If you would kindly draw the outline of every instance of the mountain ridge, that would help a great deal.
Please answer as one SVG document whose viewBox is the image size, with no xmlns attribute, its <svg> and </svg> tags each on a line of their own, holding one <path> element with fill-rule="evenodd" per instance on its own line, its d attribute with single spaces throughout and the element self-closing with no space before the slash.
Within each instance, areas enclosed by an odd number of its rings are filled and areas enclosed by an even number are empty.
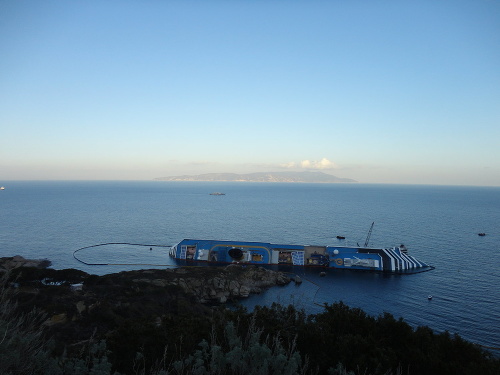
<svg viewBox="0 0 500 375">
<path fill-rule="evenodd" d="M 196 175 L 186 175 L 163 177 L 155 178 L 155 180 L 164 181 L 202 181 L 251 182 L 278 182 L 301 183 L 356 183 L 357 181 L 352 179 L 339 177 L 321 172 L 303 171 L 305 172 L 259 172 L 242 174 L 234 173 L 208 173 Z"/>
</svg>

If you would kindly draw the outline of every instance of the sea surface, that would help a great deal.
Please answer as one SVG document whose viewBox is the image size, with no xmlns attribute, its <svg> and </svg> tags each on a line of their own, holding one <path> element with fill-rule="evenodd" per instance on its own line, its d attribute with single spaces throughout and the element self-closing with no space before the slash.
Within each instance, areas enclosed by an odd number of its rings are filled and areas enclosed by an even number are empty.
<svg viewBox="0 0 500 375">
<path fill-rule="evenodd" d="M 75 268 L 99 275 L 133 269 L 174 267 L 175 263 L 168 257 L 168 247 L 186 238 L 257 241 L 318 245 L 339 244 L 364 245 L 371 223 L 375 222 L 368 245 L 384 247 L 405 244 L 413 256 L 436 267 L 433 271 L 410 275 L 390 275 L 368 272 L 346 271 L 329 271 L 325 277 L 319 277 L 319 271 L 300 270 L 303 284 L 272 288 L 259 295 L 252 296 L 241 302 L 250 309 L 257 304 L 290 303 L 311 313 L 321 312 L 320 304 L 341 301 L 353 307 L 358 307 L 375 316 L 388 312 L 414 326 L 425 325 L 439 332 L 447 330 L 475 343 L 500 348 L 500 188 L 489 187 L 341 184 L 222 183 L 143 181 L 1 181 L 6 190 L 0 191 L 0 256 L 21 255 L 28 258 L 48 258 L 56 269 Z M 77 256 L 88 263 L 102 263 L 108 265 L 90 266 L 81 263 L 73 257 L 74 250 L 102 243 L 127 243 L 136 245 L 113 245 L 93 247 L 79 251 Z M 209 195 L 215 191 L 225 192 L 222 196 Z M 345 241 L 336 240 L 337 235 L 346 236 Z M 479 237 L 478 232 L 485 232 L 487 236 Z"/>
</svg>

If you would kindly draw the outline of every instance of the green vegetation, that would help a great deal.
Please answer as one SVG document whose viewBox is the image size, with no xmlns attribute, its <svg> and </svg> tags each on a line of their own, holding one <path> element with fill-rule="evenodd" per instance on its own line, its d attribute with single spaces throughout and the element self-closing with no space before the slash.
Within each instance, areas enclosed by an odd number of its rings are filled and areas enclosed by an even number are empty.
<svg viewBox="0 0 500 375">
<path fill-rule="evenodd" d="M 25 269 L 16 271 L 3 278 L 0 296 L 0 374 L 94 374 L 148 374 L 155 375 L 188 374 L 329 374 L 333 375 L 358 374 L 500 374 L 500 360 L 477 346 L 449 333 L 436 333 L 426 326 L 414 329 L 401 319 L 396 319 L 388 313 L 374 317 L 340 302 L 324 306 L 322 313 L 310 315 L 294 307 L 275 304 L 270 307 L 258 307 L 251 313 L 242 308 L 228 309 L 223 306 L 209 307 L 201 304 L 177 287 L 135 283 L 124 273 L 100 277 L 83 274 L 77 270 L 48 271 Z M 76 291 L 68 284 L 84 282 L 84 290 Z"/>
</svg>

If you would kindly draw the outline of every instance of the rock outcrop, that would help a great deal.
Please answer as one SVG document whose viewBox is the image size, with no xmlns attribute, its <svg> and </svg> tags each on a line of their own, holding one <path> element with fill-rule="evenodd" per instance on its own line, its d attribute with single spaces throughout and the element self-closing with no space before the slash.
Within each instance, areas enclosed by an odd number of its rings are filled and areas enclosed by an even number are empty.
<svg viewBox="0 0 500 375">
<path fill-rule="evenodd" d="M 52 263 L 46 259 L 27 259 L 19 255 L 11 257 L 0 257 L 0 274 L 20 267 L 26 267 L 37 268 L 41 269 L 49 267 Z"/>
<path fill-rule="evenodd" d="M 250 266 L 230 265 L 224 268 L 179 268 L 166 270 L 163 275 L 151 270 L 151 272 L 160 277 L 153 278 L 143 271 L 141 275 L 147 275 L 147 278 L 142 277 L 132 279 L 137 283 L 142 282 L 164 287 L 168 285 L 178 285 L 187 293 L 196 297 L 199 302 L 204 303 L 224 303 L 230 299 L 246 298 L 253 293 L 259 293 L 266 288 L 278 285 L 286 285 L 291 281 L 289 277 L 282 273 L 263 268 L 264 267 Z"/>
</svg>

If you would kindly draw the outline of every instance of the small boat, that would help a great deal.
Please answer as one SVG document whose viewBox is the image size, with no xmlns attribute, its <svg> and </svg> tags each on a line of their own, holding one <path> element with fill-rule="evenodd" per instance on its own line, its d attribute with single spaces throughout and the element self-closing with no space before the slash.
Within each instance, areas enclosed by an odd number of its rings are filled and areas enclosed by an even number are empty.
<svg viewBox="0 0 500 375">
<path fill-rule="evenodd" d="M 430 294 L 427 298 L 429 299 L 427 300 L 432 300 L 433 296 L 431 295 Z"/>
<path fill-rule="evenodd" d="M 256 242 L 192 239 L 185 239 L 171 247 L 169 254 L 181 264 L 190 263 L 217 265 L 231 264 L 231 263 L 275 266 L 279 269 L 291 266 L 310 267 L 317 267 L 331 269 L 367 270 L 394 273 L 412 273 L 433 269 L 433 267 L 408 254 L 408 250 L 404 245 L 388 248 L 333 246 L 299 245 L 287 244 L 276 244 L 264 242 Z"/>
<path fill-rule="evenodd" d="M 5 190 L 5 188 L 6 187 L 2 186 L 1 185 L 0 190 Z"/>
<path fill-rule="evenodd" d="M 337 235 L 336 238 L 340 240 L 346 239 L 345 238 L 345 236 L 343 236 Z"/>
<path fill-rule="evenodd" d="M 213 192 L 209 194 L 211 195 L 220 196 L 225 195 L 225 193 L 217 192 Z"/>
<path fill-rule="evenodd" d="M 482 232 L 477 234 L 480 236 L 484 236 L 487 234 L 483 232 Z"/>
</svg>

